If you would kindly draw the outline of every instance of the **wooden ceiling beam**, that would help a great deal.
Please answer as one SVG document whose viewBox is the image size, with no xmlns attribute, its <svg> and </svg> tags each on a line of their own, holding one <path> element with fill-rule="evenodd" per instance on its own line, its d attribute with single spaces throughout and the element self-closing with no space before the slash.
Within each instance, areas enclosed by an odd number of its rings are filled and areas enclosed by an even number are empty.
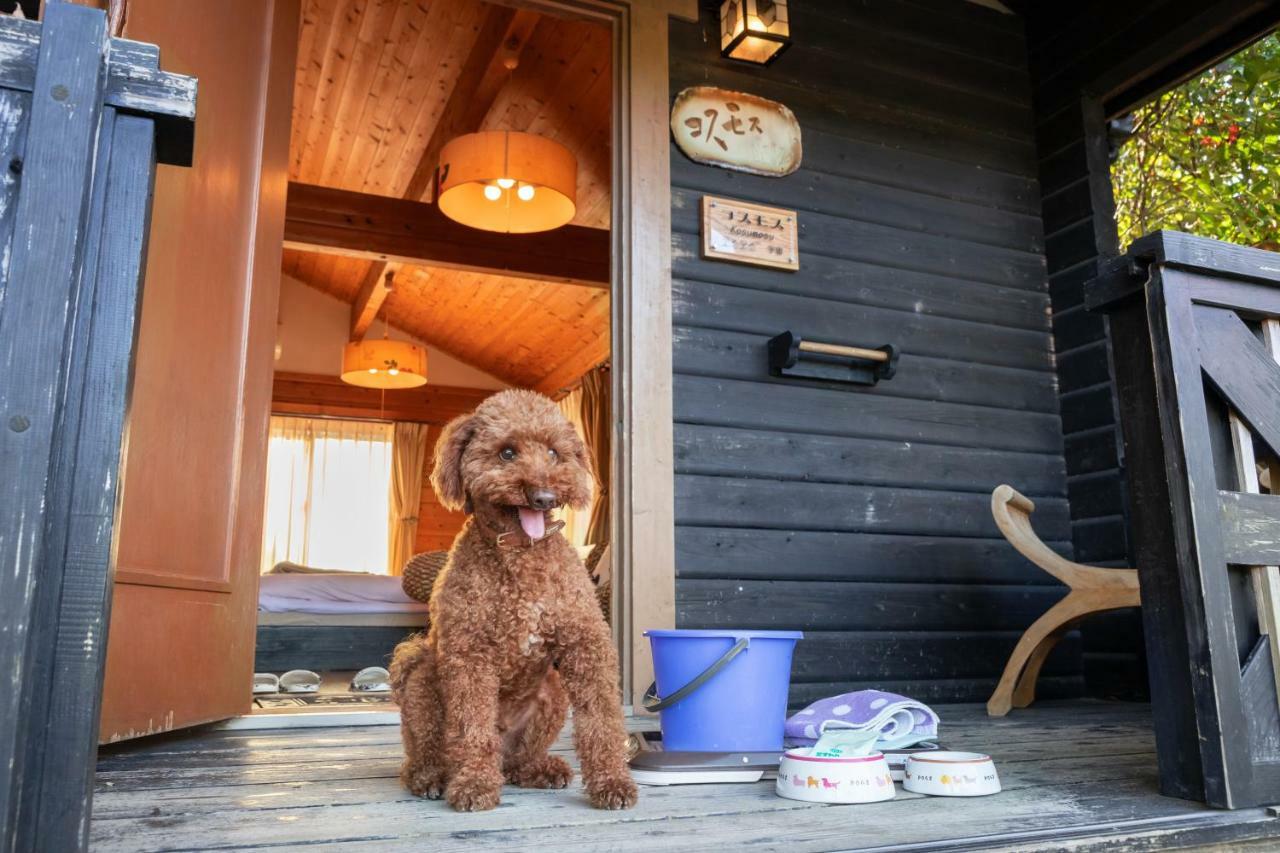
<svg viewBox="0 0 1280 853">
<path fill-rule="evenodd" d="M 284 248 L 340 255 L 374 261 L 406 263 L 581 285 L 608 289 L 610 281 L 610 231 L 571 225 L 535 234 L 509 234 L 473 229 L 450 220 L 432 204 L 290 182 L 286 210 Z"/>
<path fill-rule="evenodd" d="M 404 199 L 420 201 L 434 188 L 434 178 L 440 151 L 448 141 L 458 136 L 479 130 L 502 87 L 507 81 L 540 16 L 536 11 L 495 6 L 488 11 L 479 33 L 403 194 Z M 365 272 L 351 314 L 351 340 L 362 340 L 389 290 L 385 288 L 386 276 L 399 272 L 400 263 L 374 261 Z"/>
<path fill-rule="evenodd" d="M 375 263 L 371 271 L 377 270 L 379 274 L 374 276 L 366 275 L 351 307 L 350 340 L 361 341 L 372 325 L 392 288 L 391 284 L 395 273 L 384 264 Z"/>
<path fill-rule="evenodd" d="M 421 388 L 409 390 L 393 390 L 385 394 L 377 389 L 353 386 L 343 382 L 337 376 L 276 371 L 273 380 L 272 414 L 281 415 L 377 418 L 444 425 L 457 416 L 471 412 L 496 390 L 442 385 L 430 382 Z"/>
</svg>

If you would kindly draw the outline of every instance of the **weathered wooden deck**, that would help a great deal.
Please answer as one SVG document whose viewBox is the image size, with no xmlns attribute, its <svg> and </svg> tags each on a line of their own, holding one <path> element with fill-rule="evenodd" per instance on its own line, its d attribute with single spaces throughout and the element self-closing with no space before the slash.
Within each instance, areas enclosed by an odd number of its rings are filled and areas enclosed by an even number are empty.
<svg viewBox="0 0 1280 853">
<path fill-rule="evenodd" d="M 977 706 L 941 706 L 943 742 L 951 748 L 987 751 L 995 757 L 1006 791 L 992 797 L 972 800 L 927 798 L 899 790 L 896 800 L 873 805 L 812 806 L 776 797 L 772 780 L 758 784 L 644 788 L 636 810 L 604 813 L 587 807 L 577 782 L 567 791 L 506 790 L 501 807 L 488 813 L 456 814 L 443 803 L 414 799 L 398 786 L 399 741 L 394 726 L 250 732 L 208 732 L 126 745 L 105 751 L 99 764 L 91 843 L 95 851 L 152 851 L 298 847 L 328 850 L 548 850 L 668 851 L 745 849 L 799 851 L 928 849 L 1071 850 L 1167 850 L 1219 844 L 1273 850 L 1280 844 L 1280 821 L 1266 808 L 1225 813 L 1157 795 L 1153 739 L 1147 706 L 1093 702 L 1050 703 L 992 720 Z"/>
</svg>

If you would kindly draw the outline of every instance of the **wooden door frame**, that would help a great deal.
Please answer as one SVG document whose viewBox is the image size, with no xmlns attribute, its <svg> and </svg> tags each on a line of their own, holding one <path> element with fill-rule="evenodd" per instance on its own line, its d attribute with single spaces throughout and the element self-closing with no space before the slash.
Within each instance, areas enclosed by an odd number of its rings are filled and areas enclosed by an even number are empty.
<svg viewBox="0 0 1280 853">
<path fill-rule="evenodd" d="M 698 19 L 698 0 L 496 0 L 507 4 L 596 21 L 611 27 L 613 38 L 611 236 L 612 246 L 611 345 L 614 446 L 611 475 L 613 624 L 619 646 L 624 703 L 637 707 L 654 675 L 644 630 L 675 626 L 674 474 L 672 424 L 671 203 L 670 181 L 668 23 L 671 16 L 694 22 Z"/>
</svg>

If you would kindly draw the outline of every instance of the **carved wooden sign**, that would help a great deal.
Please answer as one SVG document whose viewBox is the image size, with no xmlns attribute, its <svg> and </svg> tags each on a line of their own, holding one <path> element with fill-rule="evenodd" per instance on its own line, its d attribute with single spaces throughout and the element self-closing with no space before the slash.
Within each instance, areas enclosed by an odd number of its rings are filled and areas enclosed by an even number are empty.
<svg viewBox="0 0 1280 853">
<path fill-rule="evenodd" d="M 678 147 L 695 162 L 766 176 L 778 177 L 790 174 L 800 166 L 802 156 L 801 131 L 794 114 L 784 105 L 754 95 L 705 86 L 685 88 L 676 98 L 671 112 L 671 129 Z"/>
<path fill-rule="evenodd" d="M 702 201 L 702 229 L 704 257 L 791 270 L 799 269 L 797 214 L 793 211 L 705 195 Z"/>
</svg>

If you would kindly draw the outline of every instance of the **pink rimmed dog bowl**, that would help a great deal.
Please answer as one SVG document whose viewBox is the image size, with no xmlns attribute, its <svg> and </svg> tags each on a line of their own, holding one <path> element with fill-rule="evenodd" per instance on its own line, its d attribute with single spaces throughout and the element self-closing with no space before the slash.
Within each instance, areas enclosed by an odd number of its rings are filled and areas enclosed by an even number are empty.
<svg viewBox="0 0 1280 853">
<path fill-rule="evenodd" d="M 810 755 L 811 747 L 787 750 L 781 757 L 776 784 L 776 793 L 785 798 L 809 802 L 844 804 L 876 802 L 891 799 L 895 796 L 895 789 L 888 765 L 883 755 L 877 752 L 864 756 L 841 758 L 814 757 Z"/>
</svg>

